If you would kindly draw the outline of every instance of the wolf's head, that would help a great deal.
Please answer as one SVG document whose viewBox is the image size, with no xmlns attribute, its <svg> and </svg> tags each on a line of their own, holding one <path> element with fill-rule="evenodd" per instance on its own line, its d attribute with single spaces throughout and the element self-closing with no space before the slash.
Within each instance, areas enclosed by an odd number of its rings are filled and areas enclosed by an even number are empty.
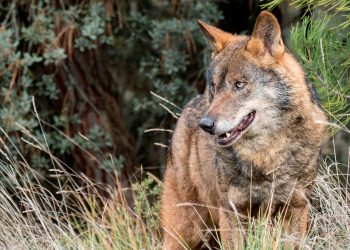
<svg viewBox="0 0 350 250">
<path fill-rule="evenodd" d="M 200 127 L 209 133 L 213 134 L 218 145 L 223 146 L 230 146 L 241 138 L 245 140 L 253 139 L 263 135 L 272 135 L 283 128 L 287 123 L 302 122 L 305 109 L 312 104 L 312 97 L 308 86 L 305 81 L 304 72 L 294 58 L 285 51 L 280 28 L 277 20 L 270 12 L 264 11 L 257 18 L 253 33 L 250 37 L 234 35 L 199 21 L 199 25 L 208 39 L 212 48 L 212 61 L 207 72 L 207 86 L 206 93 L 208 101 L 208 109 L 205 115 L 200 119 Z M 293 115 L 289 114 L 293 109 Z"/>
</svg>

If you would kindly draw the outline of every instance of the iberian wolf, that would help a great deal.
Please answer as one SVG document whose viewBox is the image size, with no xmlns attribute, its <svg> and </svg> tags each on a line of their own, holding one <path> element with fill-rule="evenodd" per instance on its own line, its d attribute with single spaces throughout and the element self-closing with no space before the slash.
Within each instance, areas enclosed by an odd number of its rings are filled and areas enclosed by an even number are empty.
<svg viewBox="0 0 350 250">
<path fill-rule="evenodd" d="M 201 21 L 197 22 L 212 46 L 212 60 L 207 70 L 206 78 L 207 84 L 205 93 L 192 99 L 184 109 L 178 121 L 169 150 L 161 204 L 161 215 L 164 232 L 164 249 L 172 250 L 181 249 L 185 246 L 192 249 L 200 247 L 205 230 L 213 224 L 219 229 L 221 238 L 225 249 L 239 249 L 243 244 L 245 221 L 261 212 L 273 218 L 282 213 L 287 224 L 283 227 L 284 234 L 302 237 L 306 234 L 309 199 L 317 169 L 321 145 L 325 135 L 325 127 L 326 119 L 317 102 L 312 85 L 306 81 L 304 71 L 292 55 L 285 50 L 278 21 L 271 13 L 264 11 L 257 18 L 252 35 L 248 36 L 230 34 Z"/>
</svg>

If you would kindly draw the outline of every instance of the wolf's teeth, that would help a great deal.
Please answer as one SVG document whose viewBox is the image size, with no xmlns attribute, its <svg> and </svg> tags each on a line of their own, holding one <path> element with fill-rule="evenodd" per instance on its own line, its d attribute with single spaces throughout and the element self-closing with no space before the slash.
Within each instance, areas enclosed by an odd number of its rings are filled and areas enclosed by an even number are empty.
<svg viewBox="0 0 350 250">
<path fill-rule="evenodd" d="M 230 132 L 226 132 L 226 137 L 228 137 L 232 134 Z"/>
</svg>

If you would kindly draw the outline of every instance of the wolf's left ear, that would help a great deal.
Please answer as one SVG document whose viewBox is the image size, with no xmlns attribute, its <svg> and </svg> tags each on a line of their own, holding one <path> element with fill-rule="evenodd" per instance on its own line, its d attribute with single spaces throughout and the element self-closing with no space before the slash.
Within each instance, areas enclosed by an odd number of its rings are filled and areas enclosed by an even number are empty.
<svg viewBox="0 0 350 250">
<path fill-rule="evenodd" d="M 206 23 L 200 20 L 197 20 L 198 23 L 201 29 L 207 38 L 208 38 L 209 42 L 214 54 L 218 53 L 219 52 L 223 49 L 224 49 L 227 44 L 232 40 L 233 36 L 232 34 L 228 33 Z"/>
<path fill-rule="evenodd" d="M 279 59 L 284 53 L 284 46 L 281 35 L 281 30 L 278 21 L 274 15 L 267 11 L 262 11 L 259 15 L 256 21 L 252 36 L 247 45 L 246 49 L 250 51 L 253 55 L 262 55 L 267 52 L 271 54 L 274 58 Z"/>
</svg>

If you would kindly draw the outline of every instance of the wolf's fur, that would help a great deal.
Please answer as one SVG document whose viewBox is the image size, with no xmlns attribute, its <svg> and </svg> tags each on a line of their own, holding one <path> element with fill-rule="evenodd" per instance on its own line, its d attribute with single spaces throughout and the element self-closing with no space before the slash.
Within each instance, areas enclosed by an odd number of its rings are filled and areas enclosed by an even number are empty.
<svg viewBox="0 0 350 250">
<path fill-rule="evenodd" d="M 178 121 L 169 152 L 163 190 L 161 215 L 164 228 L 164 249 L 181 249 L 184 244 L 194 249 L 200 245 L 202 232 L 213 223 L 219 226 L 221 238 L 226 248 L 239 248 L 241 242 L 233 214 L 233 207 L 241 216 L 256 216 L 258 210 L 266 212 L 268 208 L 272 217 L 283 210 L 289 225 L 284 226 L 286 233 L 304 236 L 307 224 L 308 200 L 316 173 L 320 148 L 325 132 L 324 124 L 326 119 L 318 105 L 310 85 L 306 82 L 303 70 L 294 58 L 284 50 L 279 24 L 274 16 L 265 10 L 258 17 L 252 36 L 241 36 L 229 34 L 214 27 L 199 21 L 200 26 L 208 38 L 213 50 L 212 61 L 207 72 L 208 85 L 205 94 L 196 97 L 187 105 Z M 216 141 L 219 135 L 235 127 L 252 110 L 256 111 L 255 119 L 237 141 L 226 147 L 219 147 Z M 198 125 L 203 116 L 209 117 L 216 122 L 212 134 L 204 132 Z M 238 88 L 236 82 L 244 82 L 244 88 Z"/>
</svg>

